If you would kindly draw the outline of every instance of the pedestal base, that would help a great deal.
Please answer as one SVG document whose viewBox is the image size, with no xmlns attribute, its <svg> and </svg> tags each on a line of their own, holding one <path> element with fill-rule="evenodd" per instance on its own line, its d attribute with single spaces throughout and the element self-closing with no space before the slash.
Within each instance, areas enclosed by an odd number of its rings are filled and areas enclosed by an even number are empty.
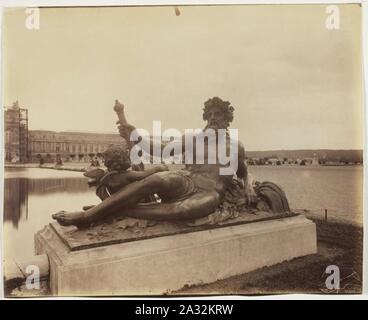
<svg viewBox="0 0 368 320">
<path fill-rule="evenodd" d="M 36 254 L 48 254 L 50 265 L 50 285 L 52 294 L 72 296 L 79 295 L 156 295 L 168 293 L 188 285 L 203 284 L 241 274 L 305 255 L 316 253 L 317 249 L 315 224 L 302 215 L 290 217 L 204 230 L 107 245 L 73 251 L 61 238 L 56 229 L 49 225 L 35 235 Z"/>
</svg>

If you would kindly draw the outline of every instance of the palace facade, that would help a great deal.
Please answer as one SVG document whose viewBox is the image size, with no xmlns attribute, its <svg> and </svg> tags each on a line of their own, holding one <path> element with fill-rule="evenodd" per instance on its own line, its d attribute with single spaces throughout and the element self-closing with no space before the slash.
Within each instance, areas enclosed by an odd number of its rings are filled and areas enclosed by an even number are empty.
<svg viewBox="0 0 368 320">
<path fill-rule="evenodd" d="M 28 110 L 19 106 L 18 100 L 9 107 L 4 107 L 4 114 L 5 151 L 4 153 L 6 162 L 17 163 L 35 162 L 54 163 L 58 160 L 65 162 L 89 162 L 93 159 L 102 159 L 102 153 L 112 144 L 124 144 L 126 141 L 117 134 L 94 133 L 86 132 L 58 132 L 46 130 L 28 130 Z"/>
<path fill-rule="evenodd" d="M 121 144 L 125 141 L 117 134 L 90 133 L 86 132 L 59 132 L 40 130 L 29 130 L 29 146 L 30 162 L 39 162 L 42 158 L 44 162 L 55 162 L 58 157 L 64 162 L 88 162 L 95 158 L 102 159 L 102 153 L 112 144 Z"/>
</svg>

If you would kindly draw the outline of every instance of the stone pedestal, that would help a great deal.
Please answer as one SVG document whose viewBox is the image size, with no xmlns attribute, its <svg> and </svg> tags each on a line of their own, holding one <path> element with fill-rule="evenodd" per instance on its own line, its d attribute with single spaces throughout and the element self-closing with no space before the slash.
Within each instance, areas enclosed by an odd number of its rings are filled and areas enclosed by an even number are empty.
<svg viewBox="0 0 368 320">
<path fill-rule="evenodd" d="M 261 219 L 250 223 L 230 224 L 215 228 L 193 229 L 193 232 L 175 233 L 167 233 L 163 236 L 147 237 L 132 241 L 121 241 L 99 242 L 99 244 L 79 245 L 67 237 L 68 231 L 72 235 L 75 230 L 61 227 L 53 222 L 35 235 L 36 254 L 48 254 L 50 265 L 50 283 L 52 294 L 72 296 L 79 295 L 158 295 L 168 293 L 188 285 L 203 284 L 245 273 L 263 267 L 272 265 L 301 256 L 317 253 L 315 224 L 301 215 L 281 218 L 268 220 Z"/>
</svg>

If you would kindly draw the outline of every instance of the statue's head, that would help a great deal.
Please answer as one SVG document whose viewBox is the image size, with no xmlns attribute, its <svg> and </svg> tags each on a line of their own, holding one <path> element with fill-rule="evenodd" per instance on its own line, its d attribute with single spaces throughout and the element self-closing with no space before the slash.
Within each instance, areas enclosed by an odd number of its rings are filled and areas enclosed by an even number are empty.
<svg viewBox="0 0 368 320">
<path fill-rule="evenodd" d="M 110 145 L 107 150 L 103 153 L 104 163 L 108 171 L 117 171 L 119 172 L 127 170 L 131 165 L 131 163 L 128 150 L 125 146 L 119 145 Z"/>
<path fill-rule="evenodd" d="M 203 120 L 207 121 L 206 129 L 209 128 L 216 130 L 219 129 L 227 129 L 232 121 L 233 119 L 233 115 L 234 109 L 228 101 L 224 101 L 218 97 L 214 97 L 204 102 L 203 115 Z"/>
</svg>

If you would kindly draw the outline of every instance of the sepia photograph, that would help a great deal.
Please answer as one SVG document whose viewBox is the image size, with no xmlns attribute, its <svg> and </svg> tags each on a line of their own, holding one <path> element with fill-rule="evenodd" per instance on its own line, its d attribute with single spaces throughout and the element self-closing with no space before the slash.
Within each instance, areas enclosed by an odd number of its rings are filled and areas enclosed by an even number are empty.
<svg viewBox="0 0 368 320">
<path fill-rule="evenodd" d="M 5 298 L 50 297 L 158 297 L 251 296 L 298 294 L 314 294 L 329 296 L 363 293 L 363 249 L 364 113 L 362 7 L 360 3 L 316 4 L 165 5 L 70 7 L 6 7 L 2 15 L 3 191 L 2 262 Z M 232 311 L 223 305 L 213 313 L 228 314 Z M 137 314 L 151 314 L 143 308 Z"/>
</svg>

